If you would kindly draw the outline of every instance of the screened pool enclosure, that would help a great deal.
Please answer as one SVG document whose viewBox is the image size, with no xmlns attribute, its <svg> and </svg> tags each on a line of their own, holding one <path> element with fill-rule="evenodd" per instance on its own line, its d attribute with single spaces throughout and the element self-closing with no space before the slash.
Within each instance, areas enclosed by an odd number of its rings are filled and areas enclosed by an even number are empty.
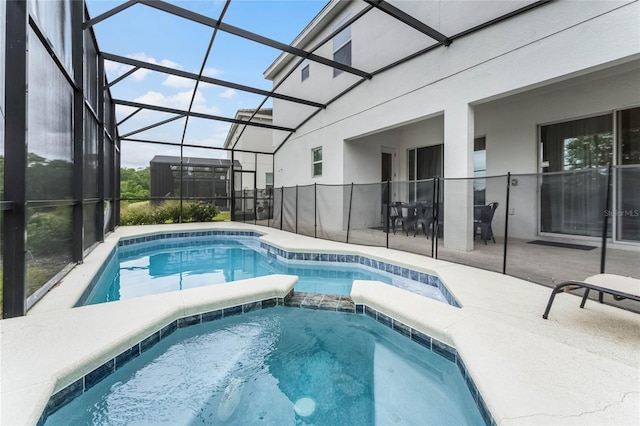
<svg viewBox="0 0 640 426">
<path fill-rule="evenodd" d="M 572 252 L 573 266 L 567 273 L 608 271 L 628 275 L 640 275 L 635 265 L 640 230 L 640 107 L 634 106 L 597 117 L 540 126 L 540 173 L 508 173 L 487 177 L 487 149 L 483 138 L 477 138 L 473 176 L 455 179 L 444 176 L 444 144 L 406 149 L 405 173 L 395 176 L 383 166 L 382 177 L 353 184 L 346 180 L 330 184 L 310 184 L 282 179 L 274 158 L 299 128 L 362 84 L 431 51 L 446 48 L 459 39 L 551 3 L 547 0 L 527 2 L 507 13 L 452 34 L 442 33 L 385 0 L 364 0 L 360 10 L 339 23 L 320 42 L 305 49 L 262 34 L 259 29 L 234 25 L 233 1 L 227 0 L 213 18 L 200 12 L 207 2 L 179 2 L 140 0 L 111 3 L 104 12 L 91 17 L 85 0 L 17 0 L 0 3 L 0 158 L 2 183 L 0 187 L 2 318 L 21 316 L 120 225 L 123 212 L 172 205 L 177 215 L 160 223 L 192 221 L 185 213 L 193 204 L 215 207 L 216 219 L 248 223 L 323 239 L 401 250 L 508 274 L 549 285 L 563 275 L 563 257 L 541 258 L 553 272 L 544 273 L 522 259 L 534 259 L 542 253 L 536 242 L 546 236 L 588 238 L 585 252 Z M 99 26 L 126 13 L 130 7 L 148 11 L 150 19 L 168 19 L 197 28 L 189 40 L 203 49 L 197 69 L 181 67 L 169 60 L 100 50 Z M 420 50 L 404 52 L 404 45 L 381 53 L 378 68 L 361 70 L 352 56 L 350 26 L 375 14 L 425 39 Z M 269 89 L 257 87 L 241 67 L 225 75 L 210 68 L 218 45 L 226 46 L 232 38 L 242 46 L 257 45 L 270 62 L 282 53 L 295 58 L 289 72 Z M 311 80 L 314 70 L 309 63 L 349 77 L 343 86 L 336 84 L 320 94 L 294 95 L 279 88 L 286 79 Z M 204 103 L 198 88 L 218 87 L 222 98 L 246 92 L 252 108 L 235 107 L 249 115 L 232 117 Z M 135 90 L 141 75 L 155 75 L 164 86 L 189 90 L 178 97 L 145 96 Z M 331 150 L 314 147 L 309 169 L 310 179 L 321 177 L 332 159 Z M 474 238 L 466 250 L 451 250 L 451 231 L 461 227 L 473 232 Z M 282 104 L 295 107 L 295 113 L 278 121 L 264 120 L 265 112 Z M 444 219 L 459 206 L 444 194 L 461 194 L 469 211 L 460 211 L 460 223 Z M 175 129 L 176 139 L 162 139 L 156 129 Z M 215 137 L 198 138 L 193 129 L 204 129 Z M 317 53 L 324 45 L 333 45 L 332 56 Z M 117 89 L 127 83 L 132 89 L 128 97 Z M 244 49 L 238 48 L 232 51 L 241 63 Z M 217 137 L 220 132 L 228 137 L 224 146 Z M 263 69 L 251 70 L 263 80 Z M 624 250 L 606 246 L 620 243 Z M 302 31 L 307 23 L 300 21 L 298 31 Z"/>
</svg>

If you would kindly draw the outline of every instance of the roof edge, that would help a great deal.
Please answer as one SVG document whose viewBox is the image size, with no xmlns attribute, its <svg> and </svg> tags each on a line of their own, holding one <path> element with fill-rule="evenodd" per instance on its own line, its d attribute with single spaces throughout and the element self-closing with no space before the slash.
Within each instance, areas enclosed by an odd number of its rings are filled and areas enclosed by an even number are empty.
<svg viewBox="0 0 640 426">
<path fill-rule="evenodd" d="M 256 112 L 255 115 L 251 121 L 253 121 L 256 119 L 262 119 L 273 120 L 272 112 L 273 112 L 272 108 L 262 108 Z M 233 122 L 228 132 L 223 145 L 223 148 L 228 148 L 239 124 Z M 256 110 L 257 109 L 240 109 L 236 111 L 235 119 L 241 119 L 241 117 L 246 117 L 246 121 L 248 121 Z"/>
<path fill-rule="evenodd" d="M 300 33 L 289 45 L 303 49 L 309 44 L 312 39 L 316 36 L 343 10 L 348 6 L 351 0 L 330 0 L 325 6 Z M 297 56 L 284 52 L 282 52 L 263 73 L 264 78 L 273 81 L 278 72 L 279 72 Z"/>
</svg>

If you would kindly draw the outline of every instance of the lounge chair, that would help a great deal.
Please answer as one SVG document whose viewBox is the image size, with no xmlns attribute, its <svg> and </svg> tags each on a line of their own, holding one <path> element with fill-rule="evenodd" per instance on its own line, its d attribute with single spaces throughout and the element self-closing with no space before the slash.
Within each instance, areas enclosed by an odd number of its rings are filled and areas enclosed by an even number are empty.
<svg viewBox="0 0 640 426">
<path fill-rule="evenodd" d="M 598 274 L 584 280 L 584 282 L 574 281 L 567 281 L 559 284 L 553 289 L 544 313 L 542 318 L 547 319 L 556 294 L 568 287 L 584 288 L 585 290 L 580 307 L 583 308 L 591 290 L 599 291 L 599 302 L 602 303 L 604 293 L 611 294 L 615 300 L 629 299 L 640 302 L 640 279 L 610 274 Z"/>
</svg>

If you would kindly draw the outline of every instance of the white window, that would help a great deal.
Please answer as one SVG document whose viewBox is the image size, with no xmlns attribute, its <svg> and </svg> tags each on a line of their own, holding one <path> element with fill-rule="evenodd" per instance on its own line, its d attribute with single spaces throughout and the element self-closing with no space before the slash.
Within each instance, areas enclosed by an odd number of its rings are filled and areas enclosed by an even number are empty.
<svg viewBox="0 0 640 426">
<path fill-rule="evenodd" d="M 310 73 L 309 72 L 309 64 L 308 64 L 302 68 L 301 73 L 301 81 L 304 81 L 309 78 Z"/>
<path fill-rule="evenodd" d="M 433 182 L 431 179 L 435 177 L 442 177 L 443 163 L 443 144 L 410 149 L 407 151 L 408 166 L 409 194 L 409 202 L 412 203 L 418 201 L 428 201 L 432 199 L 433 195 Z"/>
<path fill-rule="evenodd" d="M 322 176 L 322 147 L 312 148 L 312 161 L 313 177 L 317 177 Z"/>
<path fill-rule="evenodd" d="M 486 179 L 482 179 L 486 176 L 486 137 L 474 138 L 474 157 L 473 161 L 474 169 L 474 181 L 473 185 L 474 191 L 474 205 L 486 205 Z"/>
<path fill-rule="evenodd" d="M 347 27 L 333 38 L 333 61 L 346 65 L 351 66 L 351 28 Z M 334 28 L 334 31 L 346 22 L 349 16 L 345 16 Z M 342 71 L 334 67 L 333 76 L 335 77 L 342 73 Z"/>
</svg>

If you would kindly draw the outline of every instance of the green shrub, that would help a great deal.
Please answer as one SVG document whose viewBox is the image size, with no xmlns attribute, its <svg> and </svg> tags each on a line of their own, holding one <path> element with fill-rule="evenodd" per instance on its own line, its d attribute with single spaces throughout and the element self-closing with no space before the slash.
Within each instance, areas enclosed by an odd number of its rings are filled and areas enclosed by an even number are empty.
<svg viewBox="0 0 640 426">
<path fill-rule="evenodd" d="M 121 225 L 138 225 L 178 223 L 180 220 L 180 202 L 176 200 L 171 200 L 165 202 L 158 206 L 151 206 L 149 202 L 142 202 L 130 204 L 121 209 Z M 212 221 L 219 213 L 218 207 L 210 203 L 201 202 L 183 202 L 182 207 L 182 222 L 207 222 Z"/>
<path fill-rule="evenodd" d="M 180 219 L 180 202 L 176 200 L 170 200 L 172 201 L 167 201 L 158 206 L 153 209 L 154 221 L 153 223 L 162 224 L 179 223 Z"/>
<path fill-rule="evenodd" d="M 211 203 L 201 201 L 193 202 L 183 205 L 184 217 L 184 222 L 206 222 L 213 221 L 214 217 L 218 215 L 219 211 L 218 207 Z"/>
<path fill-rule="evenodd" d="M 136 203 L 132 203 L 121 209 L 120 220 L 121 225 L 144 225 L 157 223 L 154 217 L 154 213 L 152 208 L 148 202 L 140 202 Z"/>
</svg>

